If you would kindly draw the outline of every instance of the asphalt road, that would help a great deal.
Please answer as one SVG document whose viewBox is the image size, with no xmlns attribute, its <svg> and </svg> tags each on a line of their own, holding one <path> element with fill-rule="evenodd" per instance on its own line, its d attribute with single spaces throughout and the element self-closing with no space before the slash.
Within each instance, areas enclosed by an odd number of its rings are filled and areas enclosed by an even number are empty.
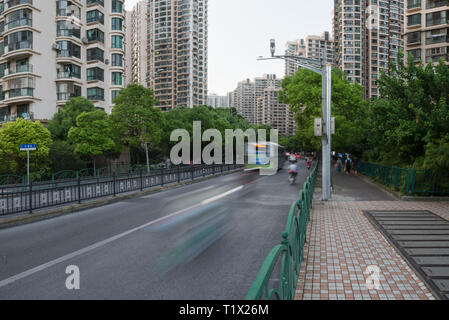
<svg viewBox="0 0 449 320">
<path fill-rule="evenodd" d="M 310 173 L 302 162 L 296 185 L 288 185 L 286 169 L 273 176 L 263 177 L 254 172 L 233 174 L 158 193 L 23 226 L 0 230 L 0 299 L 230 299 L 243 299 L 272 247 L 280 242 L 281 234 L 285 227 L 290 205 L 296 198 L 306 176 Z M 68 265 L 78 267 L 80 274 L 80 290 L 70 290 L 66 289 L 66 281 L 70 274 L 66 274 Z"/>
</svg>

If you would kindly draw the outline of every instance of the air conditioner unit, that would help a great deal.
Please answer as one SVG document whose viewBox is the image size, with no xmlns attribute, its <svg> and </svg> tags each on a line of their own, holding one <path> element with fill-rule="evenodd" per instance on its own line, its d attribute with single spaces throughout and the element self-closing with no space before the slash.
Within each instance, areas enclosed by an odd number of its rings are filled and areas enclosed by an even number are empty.
<svg viewBox="0 0 449 320">
<path fill-rule="evenodd" d="M 88 40 L 86 37 L 83 37 L 82 40 L 83 44 L 88 44 L 89 41 Z"/>
<path fill-rule="evenodd" d="M 52 45 L 52 49 L 54 50 L 58 50 L 59 49 L 58 44 L 54 43 Z"/>
</svg>

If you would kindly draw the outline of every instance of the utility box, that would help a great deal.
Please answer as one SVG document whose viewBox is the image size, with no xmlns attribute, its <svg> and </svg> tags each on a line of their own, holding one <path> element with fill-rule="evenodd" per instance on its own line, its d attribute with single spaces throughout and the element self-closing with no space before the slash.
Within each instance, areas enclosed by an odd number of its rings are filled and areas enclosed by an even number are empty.
<svg viewBox="0 0 449 320">
<path fill-rule="evenodd" d="M 322 119 L 320 118 L 315 118 L 314 125 L 314 135 L 317 136 L 322 136 Z"/>
</svg>

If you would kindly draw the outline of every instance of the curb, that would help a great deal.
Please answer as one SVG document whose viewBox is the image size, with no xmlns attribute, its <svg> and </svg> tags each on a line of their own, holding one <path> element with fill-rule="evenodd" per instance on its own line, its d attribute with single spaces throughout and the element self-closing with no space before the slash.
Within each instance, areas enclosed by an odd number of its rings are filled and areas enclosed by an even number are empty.
<svg viewBox="0 0 449 320">
<path fill-rule="evenodd" d="M 199 178 L 193 181 L 188 181 L 148 190 L 134 192 L 124 195 L 118 195 L 115 197 L 109 197 L 102 199 L 90 201 L 85 203 L 68 205 L 31 214 L 22 214 L 19 216 L 7 218 L 0 218 L 0 229 L 3 229 L 16 226 L 53 218 L 80 211 L 99 207 L 125 200 L 132 199 L 173 189 L 197 183 L 198 182 L 206 181 L 214 178 L 231 174 L 242 171 L 242 168 L 238 169 L 235 169 L 228 172 L 218 174 L 209 177 Z"/>
</svg>

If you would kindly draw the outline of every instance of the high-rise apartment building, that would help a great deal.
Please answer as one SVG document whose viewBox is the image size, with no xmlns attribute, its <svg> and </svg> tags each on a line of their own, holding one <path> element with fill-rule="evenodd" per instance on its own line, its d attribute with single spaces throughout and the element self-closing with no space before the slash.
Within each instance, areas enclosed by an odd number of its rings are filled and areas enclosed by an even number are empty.
<svg viewBox="0 0 449 320">
<path fill-rule="evenodd" d="M 217 94 L 211 93 L 213 94 L 208 95 L 207 100 L 207 104 L 208 106 L 212 106 L 214 108 L 221 108 L 221 107 L 225 108 L 229 107 L 229 103 L 228 96 L 220 96 Z"/>
<path fill-rule="evenodd" d="M 380 0 L 374 2 L 370 0 L 334 0 L 334 17 L 333 22 L 335 45 L 335 65 L 343 70 L 351 83 L 360 83 L 364 90 L 364 98 L 378 96 L 377 80 L 383 70 L 388 72 L 390 61 L 397 61 L 399 51 L 404 49 L 403 35 L 404 29 L 404 0 Z"/>
<path fill-rule="evenodd" d="M 233 104 L 239 114 L 245 118 L 251 125 L 255 125 L 257 123 L 256 112 L 256 104 L 255 87 L 255 83 L 248 79 L 247 80 L 239 82 L 233 96 Z"/>
<path fill-rule="evenodd" d="M 239 82 L 234 94 L 234 106 L 239 114 L 247 120 L 250 125 L 265 124 L 269 125 L 274 129 L 278 129 L 280 135 L 293 135 L 296 131 L 296 125 L 294 119 L 293 114 L 290 110 L 288 105 L 279 102 L 278 98 L 278 94 L 281 89 L 281 80 L 274 75 L 270 75 L 255 78 L 253 82 L 249 79 Z"/>
<path fill-rule="evenodd" d="M 163 110 L 168 110 L 175 107 L 182 106 L 190 107 L 207 104 L 208 55 L 208 0 L 149 0 L 148 15 L 148 39 L 147 43 L 148 57 L 148 86 L 155 91 L 155 96 L 159 101 L 159 107 Z"/>
<path fill-rule="evenodd" d="M 448 66 L 449 64 L 449 0 L 408 0 L 406 8 L 406 35 L 405 39 L 406 45 L 406 57 L 411 54 L 417 63 L 421 61 L 425 63 L 431 62 L 437 64 L 442 58 Z"/>
<path fill-rule="evenodd" d="M 268 125 L 272 128 L 278 130 L 280 136 L 293 136 L 296 132 L 296 124 L 294 118 L 294 113 L 290 110 L 289 106 L 280 102 L 278 97 L 280 88 L 277 88 L 273 86 L 269 86 L 263 90 L 262 95 L 257 98 L 257 110 L 258 124 L 264 124 Z"/>
<path fill-rule="evenodd" d="M 147 11 L 148 11 L 148 0 L 142 0 L 136 4 L 132 10 L 126 12 L 126 53 L 127 51 L 126 60 L 126 83 L 137 83 L 148 87 L 148 58 L 147 49 L 148 27 Z"/>
<path fill-rule="evenodd" d="M 313 35 L 307 36 L 305 40 L 304 39 L 288 42 L 287 41 L 285 55 L 291 55 L 318 60 L 321 60 L 323 57 L 323 49 L 326 53 L 326 58 L 329 63 L 334 64 L 334 42 L 330 35 L 330 33 L 326 31 L 320 36 L 315 36 Z M 293 76 L 297 72 L 299 68 L 295 62 L 291 60 L 286 60 L 286 70 L 285 72 L 286 76 Z"/>
<path fill-rule="evenodd" d="M 286 43 L 286 46 L 285 55 L 302 57 L 306 57 L 306 47 L 304 39 L 299 39 L 295 41 L 290 41 Z M 295 61 L 290 60 L 286 60 L 285 69 L 285 75 L 288 76 L 292 76 L 298 71 L 298 67 L 296 63 L 293 62 Z"/>
<path fill-rule="evenodd" d="M 124 39 L 125 34 L 124 23 L 125 17 L 123 7 L 124 0 L 113 0 L 109 1 L 97 0 L 76 1 L 56 0 L 35 1 L 29 0 L 0 0 L 0 85 L 1 89 L 0 122 L 13 120 L 19 117 L 48 121 L 70 97 L 83 96 L 92 101 L 96 107 L 111 112 L 113 105 L 112 101 L 124 84 L 124 58 L 125 54 Z"/>
</svg>

